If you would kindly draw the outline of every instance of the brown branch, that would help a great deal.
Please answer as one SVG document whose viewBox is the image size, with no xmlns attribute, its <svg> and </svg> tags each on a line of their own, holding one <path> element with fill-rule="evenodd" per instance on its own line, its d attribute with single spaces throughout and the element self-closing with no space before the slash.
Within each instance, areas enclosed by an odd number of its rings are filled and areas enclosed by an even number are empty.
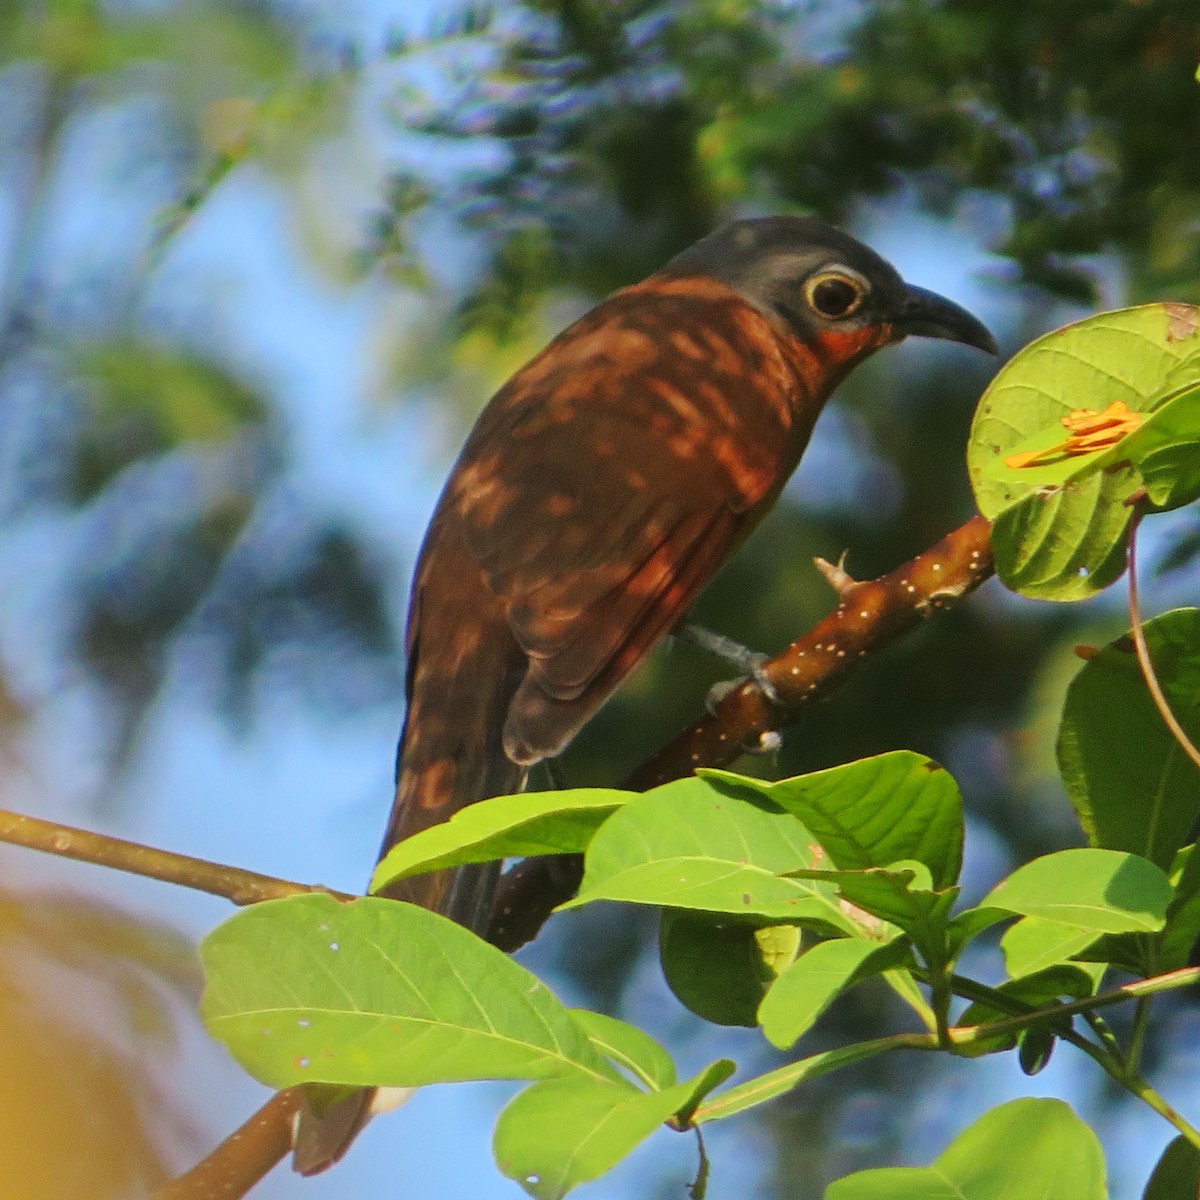
<svg viewBox="0 0 1200 1200">
<path fill-rule="evenodd" d="M 900 568 L 873 581 L 857 583 L 843 573 L 824 573 L 835 582 L 840 602 L 834 612 L 763 667 L 778 696 L 772 704 L 753 683 L 744 684 L 727 695 L 717 707 L 635 770 L 621 785 L 635 791 L 690 774 L 698 766 L 719 766 L 729 763 L 796 719 L 808 704 L 826 694 L 868 654 L 890 644 L 939 609 L 950 605 L 988 578 L 993 571 L 988 523 L 979 515 Z M 282 1091 L 192 1170 L 156 1193 L 153 1200 L 231 1200 L 242 1195 L 291 1150 L 291 1125 L 296 1103 Z M 503 877 L 489 940 L 509 952 L 532 939 L 555 907 L 576 892 L 583 867 L 577 855 L 526 860 Z M 235 1190 L 234 1180 L 243 1180 L 241 1191 Z"/>
<path fill-rule="evenodd" d="M 324 892 L 346 899 L 352 898 L 319 886 L 298 883 L 228 865 L 221 864 L 6 810 L 0 810 L 0 841 L 68 858 L 104 866 L 221 896 L 240 906 L 296 895 Z"/>
<path fill-rule="evenodd" d="M 244 1124 L 227 1138 L 204 1159 L 187 1172 L 153 1192 L 153 1200 L 234 1200 L 243 1196 L 271 1170 L 291 1150 L 293 1120 L 300 1102 L 299 1089 L 287 1089 L 276 1094 Z"/>
<path fill-rule="evenodd" d="M 794 722 L 811 702 L 828 694 L 864 658 L 898 639 L 934 612 L 949 606 L 987 579 L 993 572 L 987 521 L 979 515 L 901 567 L 875 580 L 861 582 L 845 579 L 838 588 L 839 604 L 831 613 L 762 668 L 778 697 L 773 704 L 753 681 L 748 681 L 725 697 L 717 707 L 632 772 L 621 786 L 638 792 L 692 773 L 699 766 L 725 766 L 745 753 L 762 749 L 764 740 Z"/>
<path fill-rule="evenodd" d="M 715 708 L 634 770 L 620 786 L 640 792 L 692 773 L 698 767 L 726 766 L 743 754 L 768 747 L 781 729 L 796 720 L 810 703 L 828 694 L 862 659 L 897 640 L 936 611 L 948 607 L 993 574 L 988 521 L 978 515 L 917 557 L 873 581 L 855 582 L 840 567 L 821 569 L 837 590 L 839 602 L 833 612 L 761 668 L 777 694 L 774 703 L 750 680 L 726 695 Z M 488 940 L 510 953 L 533 938 L 555 907 L 575 894 L 581 875 L 581 862 L 576 855 L 527 860 L 503 876 Z"/>
</svg>

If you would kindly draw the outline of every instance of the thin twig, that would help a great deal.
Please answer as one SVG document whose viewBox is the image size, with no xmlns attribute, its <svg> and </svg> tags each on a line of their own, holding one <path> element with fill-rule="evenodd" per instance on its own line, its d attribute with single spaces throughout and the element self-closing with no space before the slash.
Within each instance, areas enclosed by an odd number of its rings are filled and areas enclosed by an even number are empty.
<svg viewBox="0 0 1200 1200">
<path fill-rule="evenodd" d="M 1163 720 L 1177 742 L 1193 763 L 1200 767 L 1200 752 L 1185 731 L 1172 710 L 1156 674 L 1145 637 L 1140 610 L 1137 581 L 1136 550 L 1137 532 L 1144 512 L 1140 507 L 1135 509 L 1129 532 L 1127 555 L 1129 590 L 1129 609 L 1132 636 L 1139 665 L 1152 698 Z"/>
<path fill-rule="evenodd" d="M 1152 997 L 1145 996 L 1138 999 L 1135 1009 L 1127 1061 L 1130 1074 L 1139 1072 L 1147 1034 Z"/>
<path fill-rule="evenodd" d="M 1063 1025 L 1063 1018 L 1095 1008 L 1107 1006 L 1200 982 L 1200 968 L 1185 968 L 1115 988 L 1083 1000 L 1024 1011 L 1006 1019 L 984 1024 L 949 1028 L 945 1042 L 939 1033 L 909 1033 L 897 1034 L 824 1052 L 767 1073 L 716 1096 L 697 1109 L 692 1121 L 702 1124 L 782 1094 L 800 1083 L 880 1054 L 903 1050 L 931 1051 L 969 1048 L 1047 1022 L 1057 1034 L 1095 1059 L 1115 1080 L 1166 1118 L 1191 1142 L 1200 1148 L 1200 1134 L 1140 1078 L 1122 1074 L 1106 1051 Z M 1002 1009 L 1015 1007 L 1021 1002 L 959 976 L 952 976 L 951 985 L 959 995 Z"/>
<path fill-rule="evenodd" d="M 354 897 L 319 886 L 298 883 L 224 864 L 217 863 L 6 810 L 0 810 L 0 841 L 76 860 L 95 864 L 221 896 L 240 906 L 291 896 L 321 892 L 348 900 Z"/>
<path fill-rule="evenodd" d="M 1134 997 L 1141 1011 L 1154 992 L 1186 986 L 1200 977 L 1200 969 L 1188 968 L 1118 988 L 1091 998 L 1042 1010 L 1031 1010 L 1012 1020 L 1026 1019 L 1032 1023 L 1050 1013 L 1048 1021 L 1057 1036 L 1088 1055 L 1116 1082 L 1173 1125 L 1188 1142 L 1200 1149 L 1200 1131 L 1177 1112 L 1138 1072 L 1133 1057 L 1124 1055 L 1107 1026 L 1087 1005 L 1107 1005 Z M 1024 1002 L 959 976 L 954 976 L 951 982 L 958 995 L 1002 1010 L 1028 1007 Z M 1103 1043 L 1096 1045 L 1056 1018 L 1079 1011 Z M 995 1034 L 1002 1025 L 1013 1025 L 1011 1021 L 976 1027 Z"/>
</svg>

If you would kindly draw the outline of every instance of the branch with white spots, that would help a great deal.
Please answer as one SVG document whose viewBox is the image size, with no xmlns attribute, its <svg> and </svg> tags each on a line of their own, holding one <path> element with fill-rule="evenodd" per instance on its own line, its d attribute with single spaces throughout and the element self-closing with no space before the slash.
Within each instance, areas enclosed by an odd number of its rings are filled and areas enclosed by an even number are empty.
<svg viewBox="0 0 1200 1200">
<path fill-rule="evenodd" d="M 891 572 L 871 581 L 854 581 L 841 566 L 818 566 L 837 592 L 839 602 L 834 611 L 761 668 L 776 694 L 773 701 L 750 679 L 727 694 L 712 710 L 637 768 L 620 786 L 640 792 L 692 773 L 698 767 L 723 767 L 746 753 L 774 749 L 782 729 L 795 721 L 809 704 L 826 695 L 864 659 L 891 644 L 938 611 L 951 606 L 993 574 L 988 521 L 978 515 L 927 550 Z M 582 868 L 576 857 L 526 860 L 503 877 L 489 939 L 508 952 L 531 940 L 556 906 L 575 893 Z"/>
<path fill-rule="evenodd" d="M 895 571 L 871 581 L 854 582 L 841 566 L 820 568 L 839 596 L 836 609 L 762 668 L 777 695 L 771 702 L 754 682 L 747 682 L 729 692 L 714 709 L 636 769 L 622 784 L 638 791 L 690 774 L 697 766 L 725 766 L 747 751 L 764 749 L 812 702 L 825 695 L 861 661 L 901 637 L 935 612 L 950 606 L 989 577 L 993 572 L 988 523 L 979 515 Z M 191 1171 L 155 1193 L 155 1200 L 236 1200 L 288 1152 L 297 1097 L 293 1090 L 279 1093 Z M 582 863 L 575 855 L 526 860 L 503 878 L 489 941 L 510 952 L 534 937 L 555 906 L 573 895 L 579 884 Z"/>
</svg>

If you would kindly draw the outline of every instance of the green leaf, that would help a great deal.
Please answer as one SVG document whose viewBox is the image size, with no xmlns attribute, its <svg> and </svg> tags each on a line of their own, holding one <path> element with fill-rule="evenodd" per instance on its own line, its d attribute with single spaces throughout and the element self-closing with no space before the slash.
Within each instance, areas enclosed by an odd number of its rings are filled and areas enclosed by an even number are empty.
<svg viewBox="0 0 1200 1200">
<path fill-rule="evenodd" d="M 1102 935 L 1094 930 L 1030 915 L 1018 921 L 1006 931 L 1001 940 L 1001 948 L 1004 953 L 1007 973 L 1011 979 L 1019 979 L 1045 970 L 1057 964 L 1066 962 L 1091 945 Z"/>
<path fill-rule="evenodd" d="M 507 857 L 522 857 L 583 852 L 599 825 L 636 794 L 613 789 L 585 788 L 559 791 L 528 793 L 483 800 L 463 808 L 447 821 L 408 837 L 392 848 L 376 868 L 370 888 L 374 892 L 408 876 L 463 864 L 484 862 Z"/>
<path fill-rule="evenodd" d="M 1075 965 L 1057 965 L 1023 978 L 1007 981 L 994 990 L 1001 995 L 1031 1009 L 1045 1008 L 1062 998 L 1079 999 L 1095 994 L 1096 978 L 1085 969 Z M 956 1026 L 969 1027 L 1008 1019 L 1015 1014 L 1011 1009 L 981 1001 L 970 1004 L 955 1021 Z M 1017 1034 L 1008 1033 L 982 1043 L 971 1043 L 960 1048 L 960 1052 L 968 1056 L 1012 1048 L 1017 1042 Z"/>
<path fill-rule="evenodd" d="M 928 869 L 919 862 L 898 862 L 889 869 L 872 869 L 864 871 L 804 871 L 806 877 L 827 880 L 835 884 L 844 901 L 905 931 L 921 949 L 940 959 L 944 956 L 947 916 L 958 894 L 958 887 L 935 891 L 931 889 Z M 862 932 L 861 926 L 853 931 Z"/>
<path fill-rule="evenodd" d="M 961 910 L 947 925 L 946 942 L 951 961 L 957 958 L 968 943 L 983 932 L 1008 919 L 1010 915 L 1003 910 L 982 906 Z"/>
<path fill-rule="evenodd" d="M 697 1110 L 710 1093 L 731 1077 L 736 1070 L 736 1064 L 730 1059 L 719 1059 L 711 1063 L 701 1072 L 684 1085 L 689 1091 L 684 1102 L 677 1111 L 676 1118 L 681 1128 L 691 1124 Z"/>
<path fill-rule="evenodd" d="M 346 903 L 316 894 L 258 904 L 235 915 L 204 938 L 200 950 L 207 981 L 200 1012 L 209 1030 L 253 1077 L 276 1088 L 303 1082 L 402 1086 L 475 1079 L 537 1079 L 567 1075 L 618 1081 L 621 1076 L 600 1056 L 583 1028 L 543 984 L 507 956 L 448 919 L 409 904 L 369 897 Z"/>
<path fill-rule="evenodd" d="M 1136 855 L 1104 849 L 1070 849 L 1041 857 L 1023 866 L 996 887 L 984 900 L 984 906 L 1003 908 L 1023 915 L 1040 917 L 1097 933 L 1152 932 L 1162 927 L 1173 892 L 1163 870 Z"/>
<path fill-rule="evenodd" d="M 790 815 L 767 810 L 761 803 L 724 794 L 705 780 L 694 778 L 673 782 L 630 801 L 605 822 L 588 846 L 583 883 L 576 899 L 560 907 L 568 908 L 598 900 L 627 901 L 782 921 L 812 920 L 840 929 L 849 927 L 828 885 L 782 876 L 812 864 L 816 847 L 811 834 Z"/>
<path fill-rule="evenodd" d="M 1168 446 L 1147 455 L 1141 462 L 1139 468 L 1149 501 L 1160 509 L 1168 510 L 1184 506 L 1200 498 L 1200 457 L 1195 443 L 1189 442 L 1184 444 Z"/>
<path fill-rule="evenodd" d="M 644 1093 L 628 1085 L 574 1078 L 545 1080 L 525 1089 L 505 1107 L 496 1125 L 492 1149 L 499 1169 L 537 1200 L 557 1200 L 579 1184 L 599 1178 L 624 1158 L 673 1114 L 687 1095 L 688 1083 L 661 1091 Z"/>
<path fill-rule="evenodd" d="M 886 866 L 909 858 L 926 864 L 936 888 L 955 882 L 961 865 L 963 827 L 962 798 L 954 778 L 933 760 L 910 751 L 895 751 L 772 784 L 710 769 L 699 773 L 719 787 L 760 794 L 801 820 L 839 870 L 853 870 Z"/>
<path fill-rule="evenodd" d="M 1098 315 L 1044 336 L 1015 356 L 994 379 L 977 408 L 968 449 L 968 466 L 980 511 L 993 522 L 992 541 L 999 575 L 1006 585 L 1027 595 L 1056 600 L 1078 599 L 1108 586 L 1123 571 L 1123 547 L 1132 511 L 1125 503 L 1143 484 L 1138 462 L 1197 439 L 1195 401 L 1186 397 L 1200 377 L 1195 308 L 1176 304 L 1155 304 Z M 1060 445 L 1067 435 L 1059 420 L 1079 407 L 1100 411 L 1121 400 L 1134 412 L 1154 413 L 1140 429 L 1111 448 L 1024 468 L 1009 468 L 1004 460 L 1014 452 Z M 1172 501 L 1186 495 L 1187 482 L 1169 479 L 1170 461 L 1155 462 L 1155 488 Z"/>
<path fill-rule="evenodd" d="M 1175 886 L 1175 894 L 1168 911 L 1166 925 L 1162 935 L 1155 969 L 1166 971 L 1178 969 L 1188 965 L 1192 949 L 1200 935 L 1200 854 L 1196 854 L 1196 845 L 1192 844 L 1180 850 L 1170 876 Z"/>
<path fill-rule="evenodd" d="M 1105 1163 L 1096 1135 L 1062 1101 L 1043 1099 L 1018 1099 L 991 1110 L 961 1134 L 928 1168 L 886 1168 L 859 1172 L 832 1183 L 825 1193 L 825 1200 L 1047 1200 L 1107 1200 Z"/>
<path fill-rule="evenodd" d="M 717 918 L 674 909 L 664 909 L 660 926 L 660 953 L 664 975 L 674 995 L 692 1012 L 719 1025 L 756 1027 L 757 1012 L 767 987 L 794 956 L 800 944 L 800 932 L 795 926 L 772 926 L 757 928 L 742 920 Z"/>
<path fill-rule="evenodd" d="M 1143 425 L 1124 440 L 1113 452 L 1130 461 L 1137 469 L 1151 501 L 1160 509 L 1167 510 L 1192 502 L 1200 495 L 1200 388 L 1192 386 L 1178 394 L 1157 403 Z M 1189 359 L 1181 366 L 1190 374 L 1193 369 L 1193 362 Z"/>
<path fill-rule="evenodd" d="M 1111 849 L 1132 851 L 1166 869 L 1200 814 L 1200 774 L 1164 724 L 1142 676 L 1129 635 L 1115 641 L 1088 660 L 1068 687 L 1058 739 L 1058 759 L 1064 783 L 1091 844 Z M 1171 708 L 1193 740 L 1200 740 L 1200 609 L 1188 608 L 1162 614 L 1144 625 L 1148 649 Z"/>
<path fill-rule="evenodd" d="M 1143 1194 L 1143 1200 L 1195 1200 L 1200 1191 L 1200 1151 L 1183 1137 L 1179 1135 L 1169 1143 L 1157 1163 Z"/>
<path fill-rule="evenodd" d="M 571 1009 L 571 1014 L 600 1053 L 635 1076 L 646 1087 L 660 1090 L 676 1084 L 675 1067 L 667 1051 L 660 1044 L 639 1028 L 601 1013 L 582 1009 Z"/>
<path fill-rule="evenodd" d="M 779 1049 L 788 1049 L 806 1032 L 840 993 L 866 978 L 896 966 L 908 956 L 908 948 L 902 941 L 883 946 L 861 938 L 842 938 L 819 943 L 804 953 L 778 977 L 763 999 L 758 1015 L 765 1037 Z"/>
<path fill-rule="evenodd" d="M 1157 952 L 1158 938 L 1149 938 L 1143 933 L 1104 934 L 1084 949 L 1077 952 L 1072 962 L 1078 966 L 1097 971 L 1110 969 L 1122 970 L 1137 976 L 1145 976 L 1157 973 L 1159 969 L 1159 960 Z"/>
<path fill-rule="evenodd" d="M 1038 1074 L 1049 1064 L 1056 1040 L 1054 1033 L 1042 1024 L 1022 1031 L 1018 1037 L 1019 1059 L 1020 1070 L 1029 1077 Z"/>
<path fill-rule="evenodd" d="M 1107 472 L 1096 471 L 1061 490 L 1045 492 L 1003 511 L 993 522 L 991 540 L 999 578 L 1011 590 L 1033 598 L 1058 601 L 1084 600 L 1112 584 L 1124 571 L 1127 533 L 1133 510 L 1125 504 L 1140 485 L 1140 479 L 1130 467 L 1119 467 Z"/>
<path fill-rule="evenodd" d="M 664 1122 L 679 1112 L 685 1119 L 707 1092 L 729 1077 L 734 1064 L 722 1059 L 689 1081 L 658 1091 L 642 1092 L 624 1084 L 614 1084 L 578 1078 L 544 1080 L 524 1090 L 502 1111 L 493 1137 L 494 1155 L 502 1172 L 539 1200 L 557 1200 L 576 1186 L 605 1174 Z"/>
</svg>

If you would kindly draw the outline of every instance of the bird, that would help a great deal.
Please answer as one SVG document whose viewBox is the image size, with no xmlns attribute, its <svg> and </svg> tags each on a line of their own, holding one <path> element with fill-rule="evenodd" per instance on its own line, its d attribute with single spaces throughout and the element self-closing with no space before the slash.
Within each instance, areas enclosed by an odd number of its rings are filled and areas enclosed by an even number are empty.
<svg viewBox="0 0 1200 1200">
<path fill-rule="evenodd" d="M 890 263 L 854 237 L 811 216 L 772 216 L 733 220 L 684 250 L 646 279 L 614 293 L 563 331 L 506 382 L 484 407 L 447 479 L 417 557 L 406 629 L 406 712 L 397 755 L 395 796 L 380 852 L 482 799 L 521 791 L 531 766 L 557 755 L 665 635 L 682 622 L 699 592 L 770 508 L 798 463 L 826 400 L 853 367 L 880 348 L 913 335 L 949 340 L 996 354 L 996 341 L 978 318 L 945 297 L 905 282 Z M 482 935 L 487 929 L 500 864 L 458 867 L 398 882 L 382 894 L 432 909 Z M 366 1093 L 357 1093 L 322 1117 L 299 1121 L 293 1165 L 304 1174 L 316 1173 L 340 1157 L 366 1118 Z"/>
</svg>

